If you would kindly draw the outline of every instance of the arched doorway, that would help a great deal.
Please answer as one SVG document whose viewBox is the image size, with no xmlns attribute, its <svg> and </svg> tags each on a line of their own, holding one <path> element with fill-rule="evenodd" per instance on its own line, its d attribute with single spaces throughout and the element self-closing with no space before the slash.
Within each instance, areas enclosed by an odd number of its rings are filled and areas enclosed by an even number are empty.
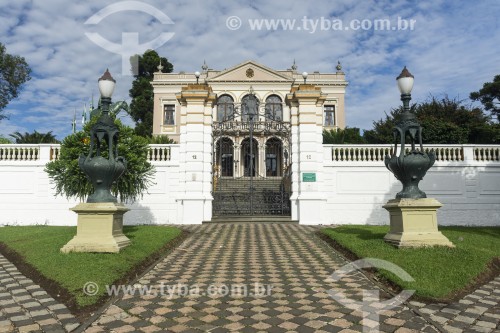
<svg viewBox="0 0 500 333">
<path fill-rule="evenodd" d="M 277 138 L 270 138 L 266 143 L 266 149 L 265 153 L 266 159 L 265 163 L 266 167 L 266 177 L 281 177 L 282 175 L 283 163 L 282 159 L 283 153 L 283 146 L 281 141 Z"/>
<path fill-rule="evenodd" d="M 251 139 L 247 138 L 242 141 L 241 146 L 241 160 L 243 164 L 243 168 L 244 172 L 243 176 L 251 176 L 249 175 L 255 176 L 259 174 L 258 166 L 259 162 L 258 157 L 258 145 L 257 140 L 253 139 L 253 144 L 250 148 L 250 140 Z"/>
<path fill-rule="evenodd" d="M 216 144 L 216 163 L 218 167 L 218 171 L 222 177 L 233 177 L 234 153 L 234 145 L 232 140 L 226 137 L 224 137 L 219 139 L 219 140 Z"/>
</svg>

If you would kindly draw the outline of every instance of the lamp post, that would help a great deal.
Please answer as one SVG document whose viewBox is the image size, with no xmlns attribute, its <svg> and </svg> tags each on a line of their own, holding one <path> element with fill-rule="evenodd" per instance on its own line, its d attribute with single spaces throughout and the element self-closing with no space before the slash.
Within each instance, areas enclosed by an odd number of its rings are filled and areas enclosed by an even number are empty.
<svg viewBox="0 0 500 333">
<path fill-rule="evenodd" d="M 455 246 L 437 229 L 437 210 L 443 205 L 434 198 L 427 198 L 426 194 L 418 188 L 418 184 L 435 161 L 435 151 L 425 152 L 422 143 L 422 129 L 415 116 L 410 110 L 411 91 L 413 87 L 414 77 L 405 66 L 401 73 L 397 78 L 398 87 L 400 91 L 403 104 L 403 112 L 400 120 L 393 129 L 395 144 L 391 156 L 385 156 L 385 165 L 403 185 L 403 189 L 397 194 L 395 199 L 390 200 L 383 206 L 390 214 L 390 230 L 384 237 L 385 241 L 398 247 L 421 247 L 438 245 L 451 247 Z M 406 148 L 406 138 L 410 139 L 410 147 Z M 400 141 L 400 147 L 399 156 L 397 151 L 398 145 L 398 136 Z M 419 147 L 414 144 L 418 141 Z"/>
<path fill-rule="evenodd" d="M 79 165 L 91 182 L 94 188 L 94 193 L 89 196 L 87 200 L 88 203 L 105 202 L 117 202 L 117 198 L 111 194 L 111 185 L 122 175 L 126 168 L 126 162 L 124 158 L 118 155 L 118 149 L 117 145 L 118 141 L 119 131 L 113 120 L 109 115 L 109 107 L 111 103 L 111 97 L 115 87 L 116 82 L 111 75 L 107 69 L 98 82 L 101 98 L 101 115 L 90 131 L 90 145 L 89 154 L 86 156 L 81 155 L 79 159 Z"/>
<path fill-rule="evenodd" d="M 258 101 L 256 97 L 252 87 L 250 87 L 249 91 L 248 98 L 244 107 L 247 114 L 249 118 L 249 140 L 250 148 L 249 165 L 250 187 L 250 211 L 253 212 L 253 193 L 254 189 L 253 186 L 254 166 L 255 158 L 254 160 L 253 146 L 253 142 L 254 118 L 258 113 Z"/>
<path fill-rule="evenodd" d="M 198 71 L 197 71 L 193 74 L 195 74 L 196 80 L 196 84 L 200 84 L 199 83 L 200 72 Z"/>
<path fill-rule="evenodd" d="M 60 250 L 64 252 L 104 252 L 117 253 L 132 242 L 123 233 L 123 215 L 130 210 L 121 203 L 117 203 L 117 198 L 111 194 L 111 186 L 124 172 L 126 168 L 126 162 L 124 158 L 118 155 L 117 147 L 119 131 L 109 113 L 111 98 L 116 82 L 107 69 L 98 82 L 101 97 L 100 110 L 100 115 L 97 121 L 90 130 L 90 148 L 87 156 L 81 155 L 78 161 L 80 167 L 93 185 L 94 191 L 88 198 L 86 203 L 81 203 L 70 210 L 78 214 L 77 229 L 77 235 Z"/>
<path fill-rule="evenodd" d="M 302 76 L 304 80 L 304 84 L 306 84 L 306 82 L 308 74 L 307 72 L 304 72 L 303 71 Z"/>
<path fill-rule="evenodd" d="M 426 198 L 426 194 L 418 188 L 418 184 L 435 161 L 435 155 L 433 151 L 426 153 L 423 148 L 422 141 L 422 129 L 415 116 L 410 110 L 409 103 L 411 99 L 411 91 L 413 87 L 414 77 L 405 66 L 401 73 L 397 78 L 398 87 L 400 91 L 403 104 L 403 112 L 400 120 L 393 129 L 395 142 L 394 149 L 391 156 L 385 156 L 385 165 L 403 185 L 403 190 L 396 195 L 396 199 L 405 198 L 419 199 L 420 198 Z M 406 138 L 409 138 L 411 146 L 407 154 L 406 142 Z M 398 143 L 398 135 L 400 140 L 400 149 L 399 156 L 397 155 Z M 417 141 L 419 145 L 419 149 L 414 146 Z"/>
</svg>

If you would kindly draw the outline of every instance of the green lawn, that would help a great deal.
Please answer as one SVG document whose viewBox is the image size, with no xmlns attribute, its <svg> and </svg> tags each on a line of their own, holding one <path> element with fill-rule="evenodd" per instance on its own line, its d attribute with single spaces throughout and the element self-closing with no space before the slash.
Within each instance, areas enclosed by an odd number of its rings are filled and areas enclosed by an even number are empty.
<svg viewBox="0 0 500 333">
<path fill-rule="evenodd" d="M 155 226 L 132 226 L 124 227 L 124 233 L 133 243 L 117 254 L 77 253 L 64 254 L 60 252 L 60 248 L 68 242 L 76 233 L 76 227 L 32 226 L 7 226 L 0 229 L 0 241 L 22 256 L 44 276 L 57 282 L 63 287 L 67 289 L 74 298 L 78 307 L 88 306 L 97 302 L 105 293 L 105 286 L 110 285 L 124 276 L 135 266 L 142 262 L 156 252 L 162 249 L 164 245 L 181 234 L 181 230 L 175 227 Z M 90 281 L 99 284 L 99 293 L 94 296 L 88 296 L 83 293 L 83 286 Z"/>
<path fill-rule="evenodd" d="M 400 266 L 414 278 L 415 282 L 405 282 L 388 272 L 383 270 L 378 273 L 404 289 L 416 289 L 415 295 L 426 299 L 448 299 L 467 286 L 472 284 L 477 276 L 486 270 L 487 265 L 496 257 L 500 259 L 500 227 L 440 227 L 440 231 L 451 241 L 455 244 L 456 248 L 437 247 L 414 249 L 398 249 L 384 242 L 383 237 L 389 230 L 389 226 L 349 226 L 322 229 L 322 232 L 331 238 L 342 247 L 353 253 L 359 258 L 376 258 L 386 260 Z"/>
</svg>

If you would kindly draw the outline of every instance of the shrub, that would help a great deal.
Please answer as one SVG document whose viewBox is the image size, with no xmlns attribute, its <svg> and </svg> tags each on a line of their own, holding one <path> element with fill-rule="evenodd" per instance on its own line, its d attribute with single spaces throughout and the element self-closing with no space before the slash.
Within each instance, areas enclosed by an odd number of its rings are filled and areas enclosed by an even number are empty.
<svg viewBox="0 0 500 333">
<path fill-rule="evenodd" d="M 58 160 L 52 161 L 47 164 L 45 170 L 48 174 L 50 179 L 55 183 L 56 195 L 63 195 L 67 198 L 75 197 L 81 200 L 85 200 L 87 196 L 93 193 L 93 188 L 84 172 L 79 168 L 78 161 L 80 155 L 88 155 L 90 147 L 90 130 L 92 126 L 96 122 L 98 117 L 94 116 L 89 123 L 87 123 L 83 130 L 68 136 L 63 140 Z M 133 202 L 140 198 L 150 185 L 154 184 L 152 180 L 155 171 L 153 166 L 149 162 L 147 157 L 149 141 L 146 138 L 135 135 L 134 130 L 131 128 L 123 125 L 119 120 L 115 120 L 115 123 L 118 127 L 120 131 L 118 142 L 118 154 L 126 159 L 127 164 L 127 168 L 123 175 L 113 184 L 111 191 L 114 195 L 118 196 L 121 201 Z M 102 153 L 102 157 L 107 157 L 107 149 L 103 146 Z"/>
</svg>

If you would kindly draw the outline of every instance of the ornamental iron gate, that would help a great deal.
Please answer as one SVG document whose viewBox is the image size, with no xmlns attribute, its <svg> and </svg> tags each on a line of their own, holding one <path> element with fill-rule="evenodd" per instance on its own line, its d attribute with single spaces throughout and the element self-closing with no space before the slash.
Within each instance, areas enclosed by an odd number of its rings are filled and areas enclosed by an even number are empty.
<svg viewBox="0 0 500 333">
<path fill-rule="evenodd" d="M 259 103 L 252 91 L 242 99 L 240 110 L 232 104 L 232 98 L 226 95 L 221 96 L 218 101 L 217 117 L 222 120 L 214 122 L 212 130 L 214 158 L 213 189 L 213 216 L 253 216 L 272 215 L 291 216 L 290 196 L 291 192 L 291 182 L 289 160 L 291 125 L 287 122 L 283 122 L 282 104 L 277 103 L 278 96 L 269 97 L 263 110 L 259 113 Z M 221 106 L 219 111 L 219 101 Z"/>
</svg>

